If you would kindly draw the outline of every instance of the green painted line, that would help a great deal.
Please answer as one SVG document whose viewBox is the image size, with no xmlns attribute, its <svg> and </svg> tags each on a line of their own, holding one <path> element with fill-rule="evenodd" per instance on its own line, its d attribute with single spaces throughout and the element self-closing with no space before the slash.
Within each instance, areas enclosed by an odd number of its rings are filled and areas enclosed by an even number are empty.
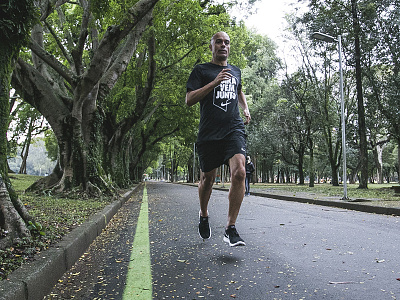
<svg viewBox="0 0 400 300">
<path fill-rule="evenodd" d="M 147 190 L 145 185 L 143 192 L 143 197 L 135 235 L 131 254 L 126 283 L 122 300 L 128 300 L 132 299 L 139 300 L 152 300 L 152 286 L 151 263 L 150 251 L 149 230 L 148 203 Z"/>
</svg>

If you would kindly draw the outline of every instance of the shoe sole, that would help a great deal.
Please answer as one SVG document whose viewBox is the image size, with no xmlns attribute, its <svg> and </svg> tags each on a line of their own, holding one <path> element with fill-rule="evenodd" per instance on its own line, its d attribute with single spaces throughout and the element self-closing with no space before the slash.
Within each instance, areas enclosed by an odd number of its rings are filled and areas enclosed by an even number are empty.
<svg viewBox="0 0 400 300">
<path fill-rule="evenodd" d="M 246 245 L 244 241 L 239 241 L 233 244 L 230 241 L 228 237 L 224 236 L 223 241 L 229 244 L 229 246 L 233 247 L 238 246 L 244 246 Z"/>
<path fill-rule="evenodd" d="M 199 236 L 204 240 L 202 241 L 204 241 L 211 238 L 211 232 L 212 234 L 211 229 L 211 225 L 210 227 L 210 236 L 208 238 L 204 238 L 201 236 L 199 228 L 198 229 Z M 201 215 L 201 211 L 199 211 L 199 219 Z"/>
</svg>

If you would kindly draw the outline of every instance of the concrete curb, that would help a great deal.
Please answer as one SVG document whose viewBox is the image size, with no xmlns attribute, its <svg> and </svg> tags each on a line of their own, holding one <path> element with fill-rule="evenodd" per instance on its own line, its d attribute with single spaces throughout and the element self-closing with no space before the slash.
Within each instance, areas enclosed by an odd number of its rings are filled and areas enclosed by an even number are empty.
<svg viewBox="0 0 400 300">
<path fill-rule="evenodd" d="M 280 200 L 297 202 L 310 204 L 340 208 L 358 211 L 363 212 L 379 214 L 400 216 L 400 208 L 381 207 L 379 206 L 368 205 L 347 201 L 344 200 L 340 201 L 336 201 L 322 200 L 302 198 L 296 197 L 284 196 L 272 194 L 253 192 L 251 192 L 251 196 L 252 195 Z"/>
<path fill-rule="evenodd" d="M 70 269 L 107 225 L 111 219 L 122 206 L 125 202 L 129 200 L 133 194 L 140 186 L 140 183 L 132 190 L 124 194 L 121 199 L 115 201 L 107 206 L 100 212 L 90 217 L 88 221 L 70 232 L 57 244 L 53 247 L 39 254 L 35 261 L 23 265 L 12 273 L 10 275 L 7 280 L 0 281 L 0 300 L 39 300 L 46 296 L 66 271 Z"/>
</svg>

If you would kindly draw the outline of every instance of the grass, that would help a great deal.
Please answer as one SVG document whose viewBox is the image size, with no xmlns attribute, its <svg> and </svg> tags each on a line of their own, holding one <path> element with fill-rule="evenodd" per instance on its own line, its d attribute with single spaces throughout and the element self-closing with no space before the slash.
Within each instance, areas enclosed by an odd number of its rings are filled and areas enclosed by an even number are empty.
<svg viewBox="0 0 400 300">
<path fill-rule="evenodd" d="M 53 244 L 59 241 L 67 233 L 84 222 L 92 215 L 101 210 L 113 200 L 110 198 L 84 198 L 77 196 L 66 198 L 67 197 L 53 196 L 44 194 L 40 195 L 32 193 L 26 193 L 24 192 L 29 186 L 40 178 L 39 176 L 9 174 L 13 186 L 19 197 L 31 215 L 35 218 L 35 223 L 30 226 L 31 233 L 33 238 L 32 240 L 24 239 L 12 246 L 6 249 L 0 249 L 0 280 L 5 279 L 11 272 L 19 267 L 22 263 L 32 260 L 34 255 L 48 248 Z M 1 235 L 5 232 L 0 232 Z"/>
<path fill-rule="evenodd" d="M 309 187 L 308 185 L 289 184 L 265 183 L 256 183 L 250 185 L 250 191 L 257 192 L 262 192 L 274 194 L 279 194 L 302 197 L 311 197 L 311 199 L 329 198 L 339 200 L 343 198 L 344 192 L 343 186 L 333 186 L 327 183 L 317 184 L 313 187 Z M 369 184 L 367 189 L 359 189 L 357 184 L 347 184 L 347 195 L 350 200 L 356 200 L 363 199 L 367 204 L 374 205 L 400 207 L 400 194 L 396 195 L 391 187 L 394 185 L 398 185 L 398 183 L 392 183 L 388 184 Z M 225 183 L 225 189 L 230 187 L 229 183 Z M 223 186 L 220 183 L 219 187 Z"/>
<path fill-rule="evenodd" d="M 282 184 L 256 184 L 251 186 L 252 188 L 263 189 L 269 189 L 282 190 L 296 193 L 297 192 L 313 193 L 324 196 L 329 197 L 343 197 L 343 186 L 333 186 L 330 184 L 317 184 L 313 187 L 309 187 L 308 185 Z M 367 189 L 359 189 L 357 184 L 347 184 L 347 194 L 350 199 L 363 199 L 386 200 L 391 200 L 396 201 L 400 200 L 399 196 L 395 196 L 394 191 L 391 187 L 396 184 L 369 184 Z"/>
</svg>

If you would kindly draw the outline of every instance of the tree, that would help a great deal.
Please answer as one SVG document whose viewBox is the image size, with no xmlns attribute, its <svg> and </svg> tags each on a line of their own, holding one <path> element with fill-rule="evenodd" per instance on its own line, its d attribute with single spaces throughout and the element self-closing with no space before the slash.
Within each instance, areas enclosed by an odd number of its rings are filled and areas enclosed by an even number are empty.
<svg viewBox="0 0 400 300">
<path fill-rule="evenodd" d="M 57 166 L 51 175 L 45 178 L 44 187 L 60 191 L 67 190 L 74 187 L 80 187 L 83 191 L 91 193 L 110 188 L 101 175 L 105 173 L 101 165 L 101 130 L 103 129 L 98 104 L 102 102 L 127 66 L 142 36 L 152 17 L 152 9 L 158 0 L 141 0 L 131 4 L 123 2 L 111 7 L 107 1 L 90 2 L 83 0 L 78 3 L 72 3 L 64 1 L 41 1 L 41 20 L 50 36 L 45 36 L 45 28 L 35 24 L 28 47 L 32 50 L 32 65 L 25 60 L 19 59 L 13 74 L 12 84 L 24 100 L 28 102 L 42 113 L 51 126 L 58 141 L 60 156 Z M 118 11 L 120 15 L 114 20 L 114 24 L 108 23 Z M 78 23 L 68 22 L 70 17 Z M 106 7 L 100 12 L 102 5 Z M 48 43 L 52 39 L 54 43 Z"/>
<path fill-rule="evenodd" d="M 36 20 L 36 12 L 32 0 L 9 0 L 0 4 L 0 13 L 3 17 L 0 21 L 0 53 L 3 53 L 0 57 L 0 227 L 2 231 L 7 232 L 6 237 L 0 239 L 0 249 L 11 244 L 17 239 L 24 237 L 30 237 L 30 233 L 25 223 L 32 219 L 17 196 L 13 189 L 8 176 L 7 153 L 7 139 L 6 135 L 9 123 L 10 105 L 9 107 L 10 84 L 11 74 L 20 50 L 24 44 L 32 26 Z"/>
<path fill-rule="evenodd" d="M 301 151 L 308 149 L 309 159 L 309 170 L 308 174 L 310 179 L 309 186 L 313 188 L 315 181 L 314 154 L 314 148 L 315 144 L 314 139 L 316 133 L 319 129 L 319 124 L 321 123 L 319 111 L 318 98 L 314 96 L 314 89 L 312 87 L 312 82 L 304 70 L 299 70 L 299 71 L 290 76 L 286 74 L 286 79 L 283 87 L 286 91 L 287 98 L 292 101 L 297 111 L 294 124 L 298 124 L 301 128 L 299 136 L 304 139 L 299 138 L 301 147 L 298 147 L 296 152 L 299 154 L 299 166 L 300 184 L 304 184 L 304 175 L 300 168 L 300 164 L 303 160 L 300 156 Z"/>
<path fill-rule="evenodd" d="M 13 126 L 9 129 L 10 137 L 8 143 L 20 147 L 20 154 L 22 161 L 20 167 L 19 174 L 26 174 L 26 164 L 28 157 L 30 146 L 34 138 L 42 133 L 47 130 L 47 127 L 44 119 L 40 113 L 25 102 L 19 102 L 16 106 L 11 112 Z"/>
<path fill-rule="evenodd" d="M 362 81 L 361 58 L 361 50 L 360 41 L 361 29 L 359 17 L 358 5 L 357 0 L 351 0 L 351 7 L 352 21 L 354 36 L 354 46 L 355 54 L 354 52 L 356 77 L 357 97 L 358 119 L 358 126 L 360 141 L 360 165 L 361 173 L 359 185 L 359 188 L 367 188 L 368 182 L 368 163 L 367 140 L 366 133 L 365 112 L 363 94 Z"/>
<path fill-rule="evenodd" d="M 369 94 L 374 102 L 374 107 L 378 109 L 387 123 L 386 127 L 389 137 L 393 139 L 400 147 L 400 119 L 399 100 L 400 82 L 399 78 L 400 64 L 400 50 L 397 33 L 399 29 L 398 19 L 399 17 L 400 5 L 399 1 L 381 1 L 377 3 L 370 4 L 375 16 L 374 22 L 368 23 L 364 30 L 374 33 L 374 47 L 372 53 L 365 58 L 366 64 L 366 68 L 364 72 L 369 89 Z M 398 156 L 398 162 L 400 162 L 400 150 Z"/>
<path fill-rule="evenodd" d="M 246 129 L 248 136 L 248 153 L 252 158 L 256 166 L 256 175 L 260 176 L 263 182 L 273 181 L 273 169 L 274 163 L 277 157 L 273 136 L 274 126 L 271 116 L 274 111 L 276 102 L 280 96 L 280 90 L 276 79 L 276 75 L 280 65 L 280 61 L 277 56 L 276 51 L 277 46 L 268 37 L 264 37 L 250 32 L 243 51 L 247 61 L 247 65 L 243 70 L 242 78 L 243 77 L 245 92 L 252 117 L 252 120 Z"/>
<path fill-rule="evenodd" d="M 362 77 L 362 54 L 369 51 L 367 45 L 368 36 L 362 29 L 365 24 L 370 21 L 371 14 L 368 14 L 370 7 L 369 5 L 370 1 L 344 0 L 338 1 L 334 0 L 324 1 L 310 0 L 309 5 L 310 11 L 304 14 L 300 21 L 307 27 L 309 33 L 320 31 L 335 36 L 349 33 L 344 41 L 343 46 L 345 49 L 350 48 L 347 52 L 347 65 L 354 67 L 354 75 L 356 83 L 356 88 L 358 115 L 357 127 L 359 140 L 360 162 L 361 178 L 360 176 L 359 188 L 367 188 L 368 178 L 368 162 L 367 143 L 364 100 L 363 96 Z"/>
</svg>

